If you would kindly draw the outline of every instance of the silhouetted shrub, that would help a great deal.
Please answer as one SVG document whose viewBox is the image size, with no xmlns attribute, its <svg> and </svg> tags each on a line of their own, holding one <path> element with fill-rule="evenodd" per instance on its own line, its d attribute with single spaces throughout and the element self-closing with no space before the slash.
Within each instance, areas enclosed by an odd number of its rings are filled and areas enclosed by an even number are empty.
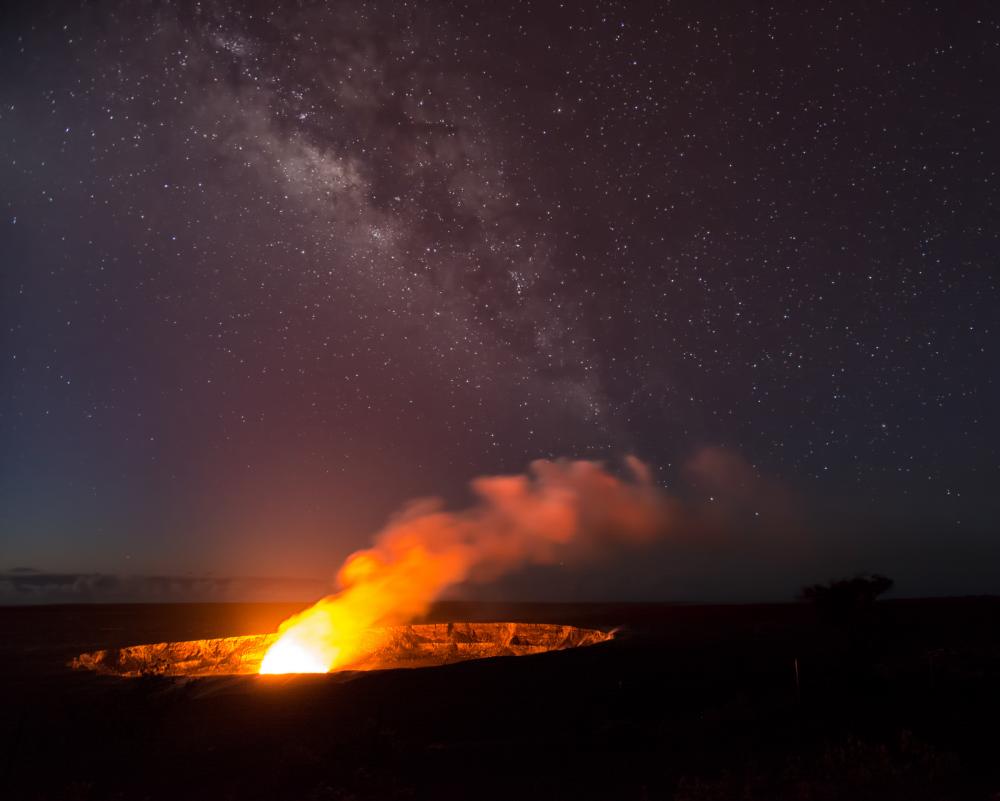
<svg viewBox="0 0 1000 801">
<path fill-rule="evenodd" d="M 877 598 L 889 590 L 893 585 L 893 579 L 877 574 L 871 574 L 804 587 L 799 596 L 800 600 L 814 604 L 821 616 L 828 619 L 847 622 L 866 617 L 871 610 Z"/>
</svg>

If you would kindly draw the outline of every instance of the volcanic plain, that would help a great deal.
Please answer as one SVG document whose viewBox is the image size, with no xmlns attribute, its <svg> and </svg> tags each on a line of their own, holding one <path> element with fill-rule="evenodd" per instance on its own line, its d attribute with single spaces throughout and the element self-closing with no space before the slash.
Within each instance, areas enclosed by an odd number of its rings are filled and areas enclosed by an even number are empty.
<svg viewBox="0 0 1000 801">
<path fill-rule="evenodd" d="M 611 604 L 531 605 L 438 604 L 423 623 L 506 621 L 616 630 L 615 638 L 585 647 L 519 656 L 503 656 L 434 667 L 306 676 L 113 676 L 68 666 L 81 654 L 138 645 L 269 633 L 301 605 L 155 605 L 0 607 L 0 797 L 15 799 L 395 799 L 450 798 L 641 799 L 998 799 L 1000 786 L 1000 599 L 882 601 L 863 620 L 825 621 L 808 605 L 718 606 Z"/>
</svg>

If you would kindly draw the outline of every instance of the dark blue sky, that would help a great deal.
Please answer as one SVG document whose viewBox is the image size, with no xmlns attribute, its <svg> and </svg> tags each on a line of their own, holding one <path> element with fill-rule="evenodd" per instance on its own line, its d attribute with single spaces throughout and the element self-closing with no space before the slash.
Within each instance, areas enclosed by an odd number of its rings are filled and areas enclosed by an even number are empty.
<svg viewBox="0 0 1000 801">
<path fill-rule="evenodd" d="M 6 10 L 0 40 L 0 248 L 1 254 L 0 567 L 71 573 L 325 578 L 408 498 L 432 494 L 459 504 L 470 477 L 521 470 L 535 457 L 644 458 L 670 492 L 711 504 L 712 492 L 688 468 L 706 448 L 720 449 L 795 500 L 794 545 L 788 546 L 785 517 L 746 504 L 727 518 L 730 537 L 669 543 L 563 576 L 524 574 L 505 587 L 518 596 L 713 598 L 791 597 L 799 584 L 868 569 L 895 576 L 901 594 L 1000 590 L 997 383 L 1000 307 L 999 23 L 995 4 L 693 3 L 374 3 L 26 4 Z"/>
</svg>

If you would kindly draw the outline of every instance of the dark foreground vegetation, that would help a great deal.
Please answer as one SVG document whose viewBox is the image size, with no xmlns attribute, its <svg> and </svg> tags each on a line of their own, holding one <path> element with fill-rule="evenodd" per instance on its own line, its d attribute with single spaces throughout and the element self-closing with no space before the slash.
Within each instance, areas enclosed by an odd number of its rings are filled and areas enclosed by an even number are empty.
<svg viewBox="0 0 1000 801">
<path fill-rule="evenodd" d="M 140 643 L 266 632 L 295 607 L 268 605 L 0 608 L 0 797 L 12 799 L 269 799 L 402 799 L 447 798 L 642 799 L 778 801 L 785 799 L 1000 799 L 1000 599 L 864 602 L 836 615 L 820 604 L 718 607 L 638 605 L 441 605 L 431 620 L 521 620 L 623 629 L 614 642 L 572 651 L 465 663 L 433 669 L 371 673 L 347 682 L 333 677 L 170 679 L 117 679 L 67 670 L 64 663 L 83 650 Z"/>
</svg>

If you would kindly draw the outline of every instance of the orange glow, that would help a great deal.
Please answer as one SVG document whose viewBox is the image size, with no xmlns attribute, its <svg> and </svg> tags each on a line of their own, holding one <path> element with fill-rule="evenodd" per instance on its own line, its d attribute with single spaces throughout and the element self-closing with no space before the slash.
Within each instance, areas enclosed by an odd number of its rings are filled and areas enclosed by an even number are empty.
<svg viewBox="0 0 1000 801">
<path fill-rule="evenodd" d="M 327 672 L 351 667 L 372 651 L 374 629 L 409 623 L 423 614 L 446 587 L 465 581 L 487 581 L 525 564 L 552 564 L 572 542 L 603 537 L 639 541 L 652 535 L 661 526 L 666 511 L 661 494 L 650 483 L 648 470 L 637 460 L 628 461 L 635 480 L 627 482 L 610 474 L 596 461 L 534 461 L 528 475 L 478 478 L 471 485 L 478 501 L 459 513 L 443 511 L 438 501 L 422 501 L 411 505 L 377 536 L 374 547 L 351 554 L 337 575 L 341 590 L 281 624 L 278 639 L 265 654 L 260 670 L 263 674 Z"/>
<path fill-rule="evenodd" d="M 334 667 L 339 650 L 335 648 L 321 649 L 307 643 L 300 642 L 295 636 L 286 636 L 269 649 L 262 661 L 260 669 L 260 674 L 315 673 L 327 673 Z"/>
</svg>

